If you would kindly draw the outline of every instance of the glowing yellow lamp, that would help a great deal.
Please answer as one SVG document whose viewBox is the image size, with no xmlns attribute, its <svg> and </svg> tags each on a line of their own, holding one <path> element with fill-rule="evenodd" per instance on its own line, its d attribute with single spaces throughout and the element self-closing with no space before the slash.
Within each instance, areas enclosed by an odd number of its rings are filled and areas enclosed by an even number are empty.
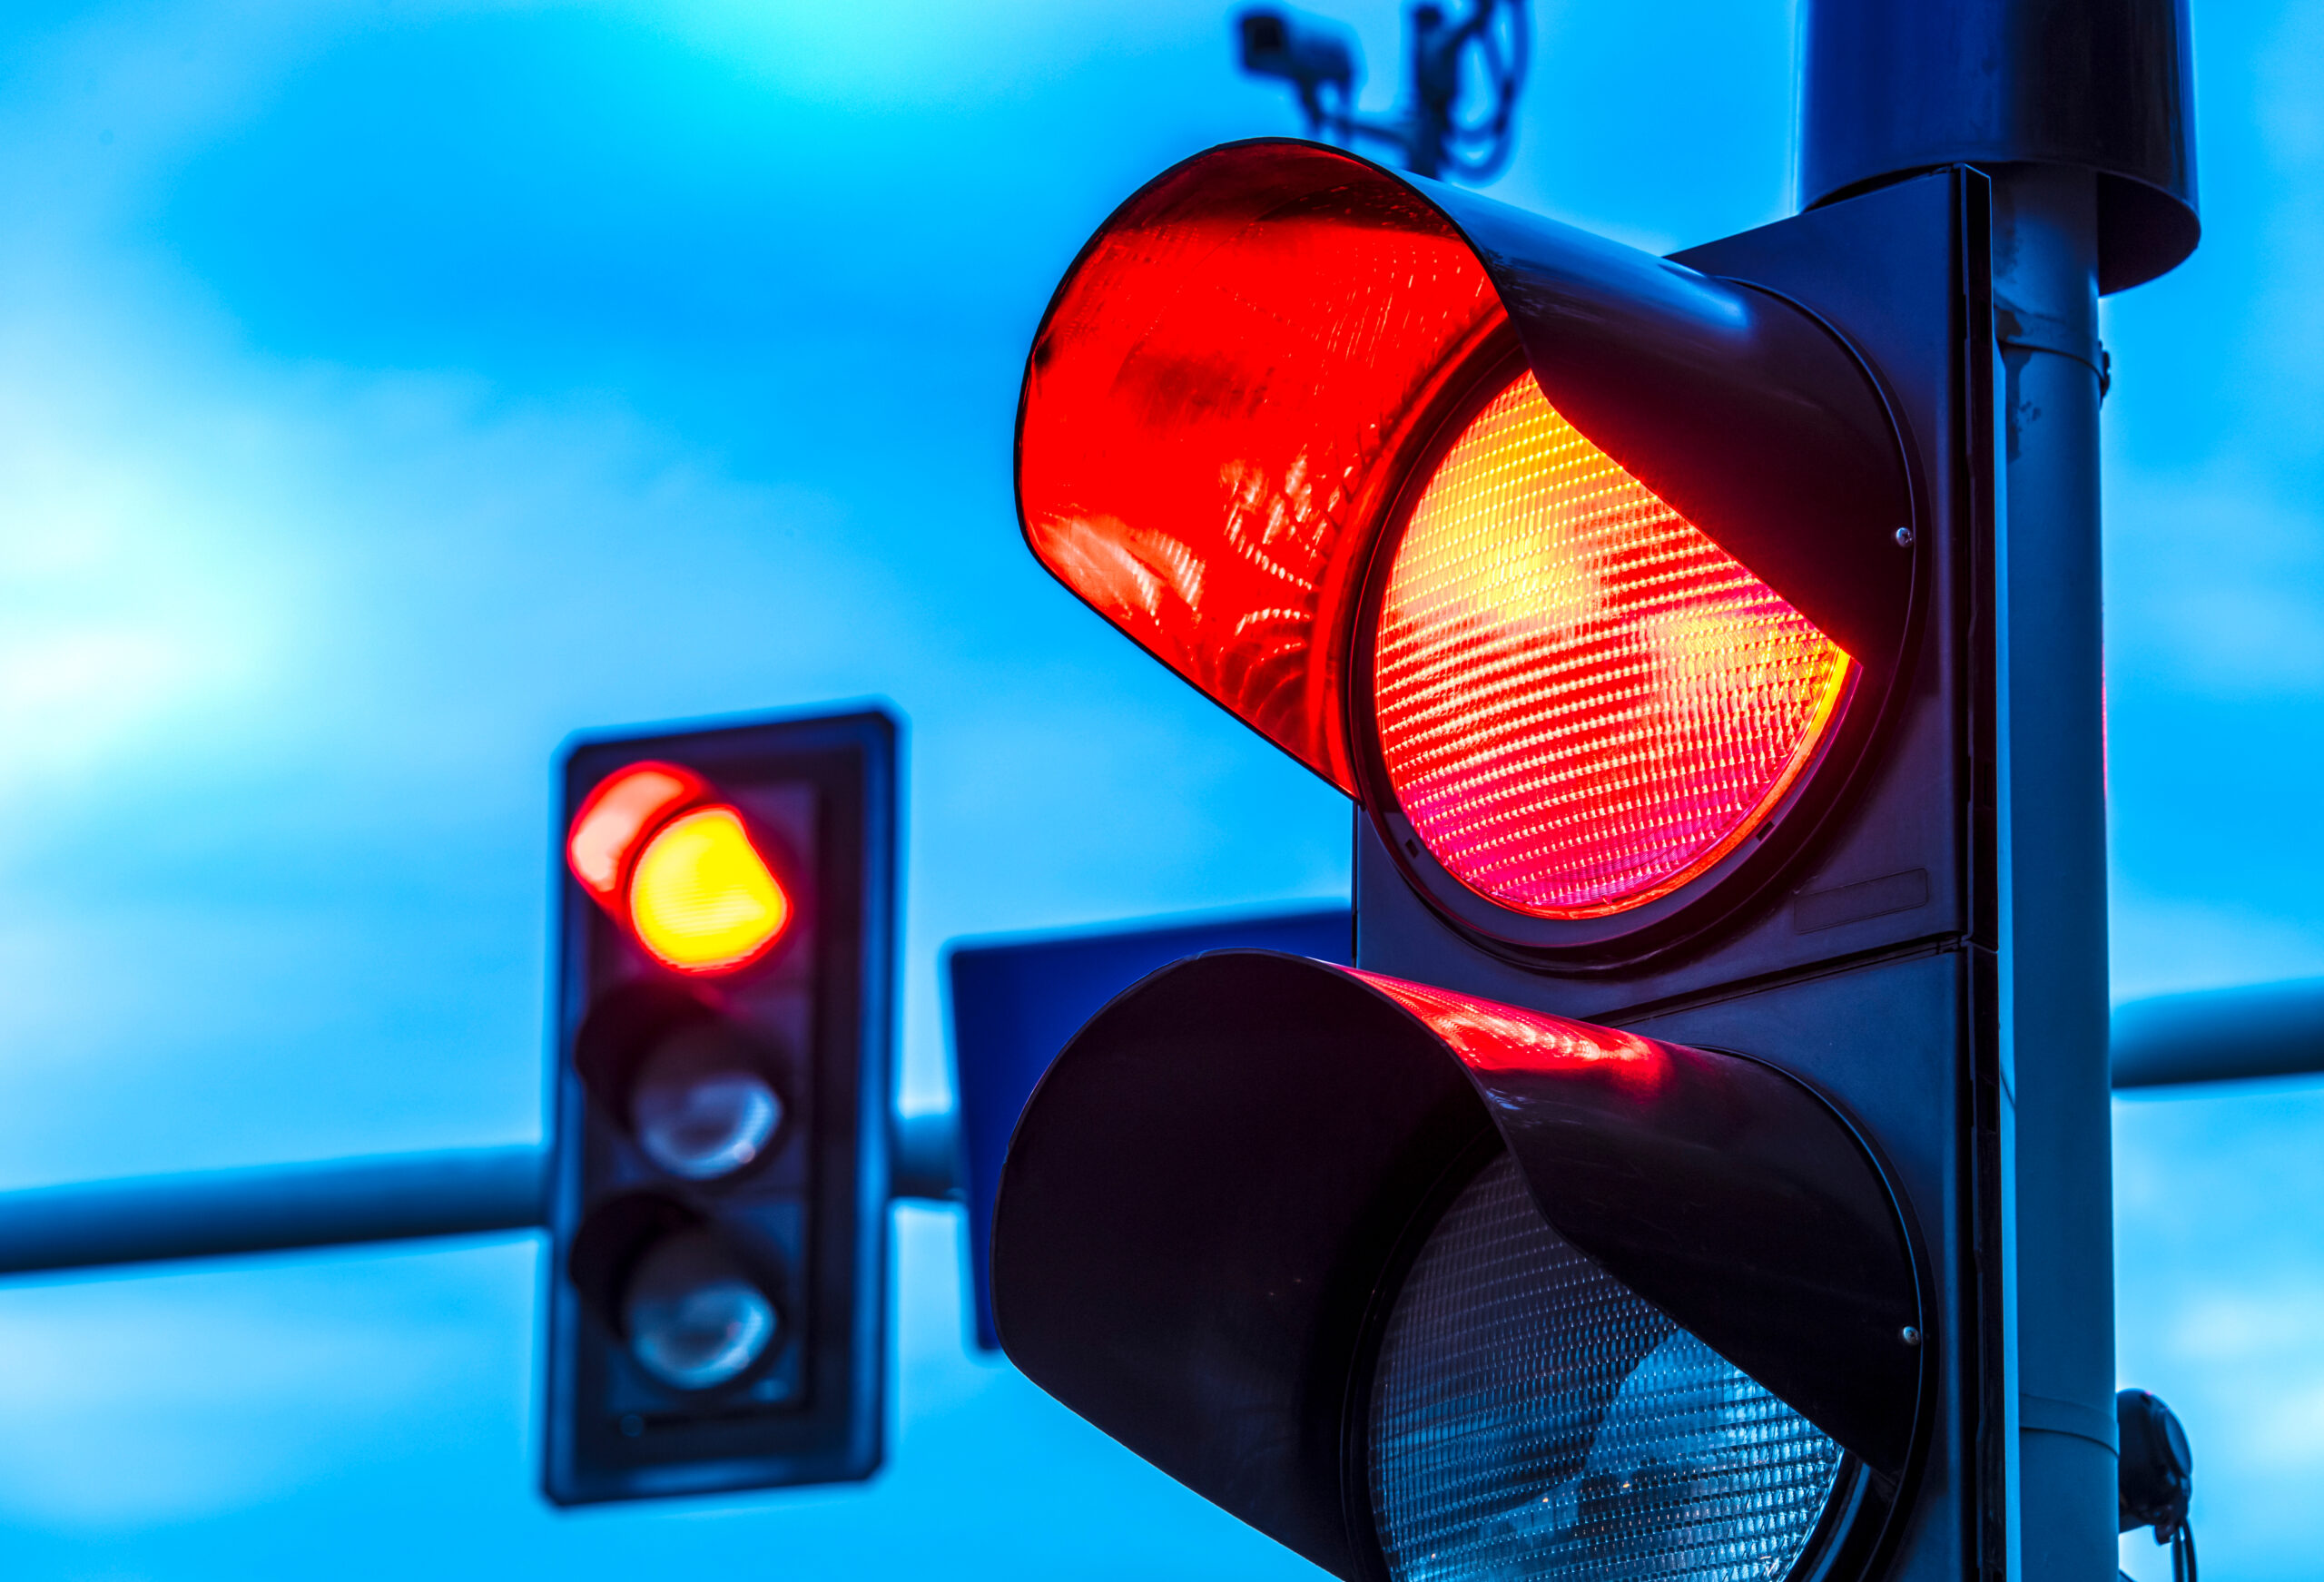
<svg viewBox="0 0 2324 1582">
<path fill-rule="evenodd" d="M 710 973 L 730 970 L 763 957 L 781 937 L 792 918 L 789 899 L 733 808 L 714 805 L 682 815 L 655 834 L 638 858 L 628 887 L 632 923 L 637 938 L 657 958 L 684 972 Z"/>
</svg>

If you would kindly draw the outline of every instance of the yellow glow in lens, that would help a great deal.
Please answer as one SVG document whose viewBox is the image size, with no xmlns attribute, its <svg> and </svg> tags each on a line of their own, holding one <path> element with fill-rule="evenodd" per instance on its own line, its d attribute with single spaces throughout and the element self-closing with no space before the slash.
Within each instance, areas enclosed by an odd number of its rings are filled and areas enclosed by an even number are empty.
<svg viewBox="0 0 2324 1582">
<path fill-rule="evenodd" d="M 721 805 L 678 817 L 654 837 L 638 859 L 630 884 L 631 919 L 639 940 L 658 958 L 684 972 L 714 972 L 739 967 L 764 954 L 783 933 L 792 915 L 788 899 L 733 809 Z"/>
</svg>

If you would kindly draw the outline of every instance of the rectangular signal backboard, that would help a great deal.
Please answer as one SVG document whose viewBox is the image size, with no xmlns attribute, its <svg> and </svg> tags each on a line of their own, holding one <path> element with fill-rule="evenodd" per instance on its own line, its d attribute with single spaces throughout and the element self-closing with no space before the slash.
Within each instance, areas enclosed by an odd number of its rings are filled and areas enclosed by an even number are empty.
<svg viewBox="0 0 2324 1582">
<path fill-rule="evenodd" d="M 1352 958 L 1352 915 L 1344 905 L 1198 919 L 1162 920 L 1129 927 L 954 941 L 944 948 L 945 970 L 966 1187 L 976 1343 L 990 1351 L 1000 1346 L 992 1318 L 989 1257 L 994 1203 L 1009 1138 L 1029 1095 L 1064 1044 L 1108 1000 L 1146 975 L 1186 957 L 1224 948 L 1269 948 L 1346 965 Z"/>
</svg>

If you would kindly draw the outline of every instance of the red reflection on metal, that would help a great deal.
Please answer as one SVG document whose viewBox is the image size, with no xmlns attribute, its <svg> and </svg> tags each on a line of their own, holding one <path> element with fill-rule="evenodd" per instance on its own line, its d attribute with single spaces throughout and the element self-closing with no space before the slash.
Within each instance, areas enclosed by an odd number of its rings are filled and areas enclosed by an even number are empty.
<svg viewBox="0 0 2324 1582">
<path fill-rule="evenodd" d="M 1470 1066 L 1483 1072 L 1593 1072 L 1638 1086 L 1657 1086 L 1662 1078 L 1664 1056 L 1660 1045 L 1633 1033 L 1512 1007 L 1378 974 L 1350 968 L 1351 974 L 1389 996 L 1426 1024 Z"/>
<path fill-rule="evenodd" d="M 1483 270 L 1447 221 L 1403 182 L 1332 150 L 1226 147 L 1180 167 L 1132 199 L 1098 233 L 1061 288 L 1030 356 L 1020 414 L 1017 486 L 1029 545 L 1053 574 L 1155 655 L 1343 790 L 1354 791 L 1343 721 L 1345 618 L 1369 541 L 1398 481 L 1392 475 L 1413 425 L 1505 316 Z"/>
<path fill-rule="evenodd" d="M 1543 919 L 1587 919 L 1621 912 L 1668 894 L 1715 866 L 1775 812 L 1823 745 L 1857 671 L 1849 655 L 1773 589 L 1592 443 L 1551 405 L 1530 372 L 1518 378 L 1469 424 L 1422 490 L 1393 556 L 1379 623 L 1374 690 L 1382 752 L 1401 808 L 1434 856 L 1466 886 L 1498 905 Z"/>
<path fill-rule="evenodd" d="M 587 796 L 570 825 L 566 848 L 569 866 L 576 878 L 598 902 L 618 915 L 621 910 L 616 899 L 628 869 L 648 835 L 679 811 L 710 795 L 706 782 L 688 770 L 662 762 L 646 761 L 626 766 L 600 782 Z"/>
</svg>

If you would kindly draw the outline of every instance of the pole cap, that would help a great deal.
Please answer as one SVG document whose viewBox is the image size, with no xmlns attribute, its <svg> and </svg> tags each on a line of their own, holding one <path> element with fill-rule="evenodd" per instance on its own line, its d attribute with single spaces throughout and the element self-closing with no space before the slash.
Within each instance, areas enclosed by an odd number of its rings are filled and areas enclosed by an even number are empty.
<svg viewBox="0 0 2324 1582">
<path fill-rule="evenodd" d="M 1889 0 L 1809 0 L 1804 38 L 1799 196 L 1808 208 L 1948 164 L 2048 163 L 2089 169 L 2098 176 L 2099 290 L 2116 292 L 2160 276 L 2191 255 L 2200 238 L 2191 116 L 2193 99 L 2187 0 L 1955 0 L 1945 5 L 1899 5 Z"/>
</svg>

